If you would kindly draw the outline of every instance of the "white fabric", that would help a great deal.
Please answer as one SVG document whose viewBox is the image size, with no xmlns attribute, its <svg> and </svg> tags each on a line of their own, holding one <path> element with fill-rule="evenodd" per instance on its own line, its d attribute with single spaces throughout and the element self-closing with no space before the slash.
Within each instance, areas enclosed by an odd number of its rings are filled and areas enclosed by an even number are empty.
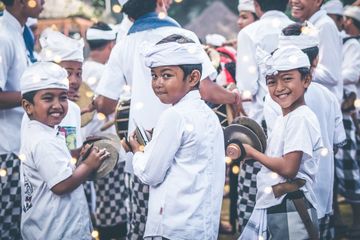
<svg viewBox="0 0 360 240">
<path fill-rule="evenodd" d="M 27 20 L 26 25 L 29 27 L 36 25 L 37 25 L 38 21 L 38 19 L 36 18 L 29 17 Z"/>
<path fill-rule="evenodd" d="M 21 85 L 20 83 L 21 94 L 37 90 L 40 90 L 50 88 L 55 88 L 69 90 L 69 81 L 67 77 L 68 75 L 67 71 L 57 64 L 50 62 L 37 62 L 25 70 L 21 78 Z"/>
<path fill-rule="evenodd" d="M 341 78 L 342 49 L 342 41 L 337 28 L 333 20 L 328 16 L 324 10 L 320 10 L 313 15 L 309 20 L 318 30 L 320 43 L 319 44 L 319 61 L 314 74 L 314 81 L 320 83 L 326 87 L 337 96 L 339 102 L 343 101 L 342 100 L 343 90 L 343 82 Z"/>
<path fill-rule="evenodd" d="M 270 157 L 281 157 L 290 152 L 299 151 L 303 152 L 303 154 L 298 172 L 295 177 L 306 180 L 306 184 L 301 189 L 309 202 L 313 205 L 316 210 L 318 206 L 313 188 L 315 177 L 318 172 L 319 156 L 320 150 L 323 146 L 321 138 L 320 126 L 316 116 L 306 105 L 297 108 L 291 112 L 284 116 L 279 116 L 276 120 L 274 127 L 272 128 L 277 130 L 276 131 L 272 131 L 269 137 L 266 152 L 265 154 Z M 286 179 L 262 165 L 261 169 L 257 175 L 257 192 L 255 209 L 262 209 L 280 204 L 285 196 L 275 198 L 271 187 L 279 183 L 286 182 Z"/>
<path fill-rule="evenodd" d="M 170 239 L 217 239 L 219 227 L 223 189 L 225 181 L 225 158 L 223 132 L 217 117 L 211 109 L 201 100 L 199 91 L 194 90 L 190 92 L 180 100 L 177 104 L 163 112 L 154 130 L 153 138 L 145 148 L 144 153 L 138 152 L 134 154 L 133 162 L 134 172 L 143 183 L 150 185 L 148 213 L 144 237 L 155 236 L 160 236 Z"/>
<path fill-rule="evenodd" d="M 346 7 L 345 7 L 343 15 L 349 17 L 356 19 L 358 21 L 360 21 L 360 7 L 358 6 L 348 6 Z"/>
<path fill-rule="evenodd" d="M 345 42 L 342 50 L 343 54 L 342 71 L 342 76 L 343 80 L 344 88 L 347 92 L 353 92 L 357 94 L 358 98 L 360 97 L 360 92 L 358 92 L 357 84 L 359 84 L 360 74 L 360 44 L 358 40 L 356 39 L 350 39 Z M 343 36 L 346 37 L 350 37 L 347 35 Z"/>
<path fill-rule="evenodd" d="M 268 227 L 267 224 L 267 209 L 254 209 L 252 213 L 248 222 L 256 223 L 256 225 L 254 226 L 249 227 L 249 225 L 246 225 L 246 226 L 241 233 L 240 238 L 239 236 L 238 240 L 249 240 L 254 239 L 263 240 L 268 239 L 267 236 Z"/>
<path fill-rule="evenodd" d="M 239 12 L 244 11 L 249 11 L 255 13 L 255 8 L 254 1 L 252 0 L 239 0 L 238 9 Z"/>
<path fill-rule="evenodd" d="M 256 59 L 256 48 L 258 46 L 268 52 L 272 52 L 277 48 L 279 35 L 283 28 L 293 23 L 285 14 L 279 11 L 268 11 L 257 21 L 247 26 L 239 32 L 238 37 L 237 62 L 236 67 L 236 80 L 238 89 L 244 94 L 249 94 L 252 98 L 252 102 L 248 103 L 244 103 L 244 107 L 249 117 L 255 120 L 259 123 L 261 123 L 263 116 L 263 100 L 268 90 L 265 81 L 265 76 L 262 76 L 258 67 Z"/>
<path fill-rule="evenodd" d="M 41 46 L 40 59 L 42 61 L 60 62 L 63 61 L 72 61 L 83 62 L 84 58 L 83 54 L 84 42 L 82 38 L 78 40 L 68 37 L 58 31 L 55 31 L 50 28 L 46 28 L 41 34 L 39 41 Z"/>
<path fill-rule="evenodd" d="M 129 1 L 127 0 L 118 0 L 119 4 L 122 5 L 123 5 L 127 2 Z"/>
<path fill-rule="evenodd" d="M 318 31 L 310 22 L 306 22 L 306 26 L 302 27 L 302 31 L 300 35 L 296 35 L 286 36 L 281 33 L 280 37 L 279 38 L 279 43 L 278 47 L 281 48 L 285 46 L 294 45 L 300 48 L 301 49 L 311 48 L 312 47 L 319 46 L 319 36 Z"/>
<path fill-rule="evenodd" d="M 263 74 L 267 76 L 270 75 L 276 75 L 280 71 L 286 71 L 299 68 L 310 68 L 310 64 L 308 56 L 299 48 L 295 46 L 290 45 L 288 46 L 284 46 L 275 50 L 272 55 L 263 50 L 258 47 L 256 50 L 256 52 L 260 68 L 262 69 Z"/>
<path fill-rule="evenodd" d="M 68 101 L 68 111 L 65 117 L 61 122 L 59 126 L 63 129 L 60 131 L 63 136 L 65 136 L 66 144 L 67 145 L 69 150 L 74 150 L 78 148 L 82 147 L 83 142 L 81 132 L 81 120 L 80 109 L 77 104 L 69 100 Z M 21 124 L 21 128 L 23 128 L 27 125 L 30 120 L 27 114 L 23 114 L 23 116 Z"/>
<path fill-rule="evenodd" d="M 206 44 L 211 45 L 216 47 L 220 47 L 221 46 L 226 42 L 226 38 L 223 36 L 219 34 L 208 34 L 205 36 L 205 40 Z"/>
<path fill-rule="evenodd" d="M 91 239 L 91 225 L 89 212 L 83 186 L 81 185 L 71 192 L 60 196 L 55 194 L 51 190 L 55 185 L 68 178 L 72 175 L 75 166 L 70 163 L 71 156 L 64 142 L 63 136 L 57 133 L 55 129 L 35 121 L 31 121 L 26 124 L 22 130 L 21 154 L 25 156 L 21 164 L 22 210 L 23 208 L 21 223 L 22 236 L 24 240 L 31 239 Z"/>
<path fill-rule="evenodd" d="M 332 14 L 341 15 L 342 17 L 344 9 L 343 4 L 340 0 L 331 0 L 329 1 L 328 1 L 322 5 L 321 9 L 326 11 L 328 15 L 329 14 Z"/>
<path fill-rule="evenodd" d="M 0 20 L 0 89 L 4 92 L 9 92 L 20 91 L 20 78 L 29 63 L 27 59 L 27 54 L 23 36 L 23 29 L 18 21 L 10 13 L 5 10 Z M 20 146 L 20 131 L 21 119 L 24 112 L 21 106 L 16 108 L 6 109 L 0 109 L 0 154 L 14 153 L 18 153 Z"/>
<path fill-rule="evenodd" d="M 86 33 L 86 39 L 89 40 L 115 40 L 116 38 L 116 32 L 112 30 L 102 30 L 93 28 L 89 28 Z"/>
<path fill-rule="evenodd" d="M 317 210 L 319 219 L 323 217 L 326 214 L 332 213 L 333 192 L 334 176 L 334 157 L 333 146 L 343 142 L 346 138 L 344 127 L 342 121 L 342 115 L 339 104 L 335 95 L 319 83 L 312 82 L 307 90 L 305 94 L 305 101 L 307 105 L 315 114 L 320 124 L 322 138 L 324 147 L 327 149 L 328 153 L 320 156 L 319 167 L 319 171 L 316 176 L 316 181 L 314 187 L 314 191 L 317 197 L 319 207 Z M 282 115 L 280 106 L 267 95 L 264 104 L 264 115 L 266 122 L 268 134 L 270 135 L 274 129 L 274 125 L 277 117 Z"/>
</svg>

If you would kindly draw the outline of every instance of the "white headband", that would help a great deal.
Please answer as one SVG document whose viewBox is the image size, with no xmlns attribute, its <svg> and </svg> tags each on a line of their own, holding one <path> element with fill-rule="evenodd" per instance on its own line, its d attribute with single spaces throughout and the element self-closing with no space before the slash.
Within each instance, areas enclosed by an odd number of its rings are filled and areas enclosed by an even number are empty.
<svg viewBox="0 0 360 240">
<path fill-rule="evenodd" d="M 253 0 L 239 0 L 238 9 L 239 13 L 241 11 L 249 11 L 255 13 L 255 9 L 254 2 Z"/>
<path fill-rule="evenodd" d="M 84 43 L 83 39 L 76 40 L 66 36 L 60 32 L 52 30 L 51 28 L 46 28 L 42 33 L 39 40 L 41 48 L 40 57 L 41 61 L 51 61 L 55 62 L 68 61 L 72 61 L 83 62 L 84 59 L 83 54 Z"/>
<path fill-rule="evenodd" d="M 221 46 L 226 42 L 226 38 L 223 36 L 219 34 L 209 34 L 205 36 L 206 45 L 207 44 L 212 45 L 216 47 L 220 47 Z"/>
<path fill-rule="evenodd" d="M 61 67 L 57 64 L 50 62 L 37 62 L 26 69 L 22 75 L 20 83 L 20 87 L 22 95 L 28 92 L 39 90 L 53 88 L 69 90 L 69 81 L 67 78 L 68 75 L 66 70 Z"/>
<path fill-rule="evenodd" d="M 328 14 L 332 14 L 341 15 L 342 17 L 344 9 L 343 8 L 343 3 L 339 0 L 330 0 L 322 5 L 321 9 L 325 10 L 327 13 Z"/>
<path fill-rule="evenodd" d="M 279 37 L 279 42 L 278 47 L 281 48 L 291 45 L 297 46 L 298 48 L 303 49 L 314 47 L 319 45 L 319 38 L 318 31 L 314 25 L 313 25 L 309 22 L 305 22 L 306 26 L 302 27 L 300 35 L 294 35 L 286 36 L 282 34 Z"/>
<path fill-rule="evenodd" d="M 360 7 L 358 6 L 347 6 L 346 8 L 345 6 L 344 14 L 342 15 L 356 19 L 358 21 L 360 21 Z"/>
<path fill-rule="evenodd" d="M 112 30 L 102 30 L 93 28 L 89 28 L 86 33 L 86 38 L 88 41 L 91 40 L 115 40 L 116 38 L 116 32 Z"/>
<path fill-rule="evenodd" d="M 303 67 L 310 68 L 310 63 L 307 55 L 300 49 L 296 46 L 287 46 L 285 47 L 279 48 L 271 55 L 267 52 L 263 50 L 259 47 L 256 49 L 256 53 L 257 59 L 261 69 L 264 76 L 272 75 L 276 75 L 280 71 L 286 71 L 294 69 L 302 68 Z"/>
</svg>

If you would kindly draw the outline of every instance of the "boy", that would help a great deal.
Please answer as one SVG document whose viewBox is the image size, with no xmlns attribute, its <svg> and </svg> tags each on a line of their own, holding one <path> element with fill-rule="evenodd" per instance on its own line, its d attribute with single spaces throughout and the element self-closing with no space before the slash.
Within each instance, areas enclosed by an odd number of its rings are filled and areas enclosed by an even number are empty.
<svg viewBox="0 0 360 240">
<path fill-rule="evenodd" d="M 244 145 L 248 157 L 257 160 L 263 165 L 257 176 L 257 196 L 255 209 L 239 239 L 267 239 L 268 235 L 275 239 L 318 239 L 316 208 L 317 208 L 316 198 L 312 187 L 318 167 L 319 155 L 318 151 L 322 146 L 319 122 L 313 112 L 305 105 L 304 94 L 311 82 L 310 63 L 308 58 L 298 47 L 288 46 L 277 49 L 272 56 L 266 55 L 262 57 L 265 64 L 266 80 L 271 98 L 282 108 L 282 116 L 278 117 L 271 135 L 269 137 L 266 155 L 257 151 L 249 145 Z M 280 191 L 285 189 L 289 184 L 293 189 L 289 191 Z M 311 221 L 309 225 L 303 220 L 303 215 Z M 301 208 L 298 213 L 290 209 Z M 311 217 L 307 214 L 310 207 Z"/>
<path fill-rule="evenodd" d="M 187 38 L 167 42 L 161 41 L 145 53 L 145 64 L 151 68 L 153 91 L 162 103 L 173 105 L 162 113 L 156 126 L 151 140 L 142 153 L 134 135 L 129 140 L 134 153 L 133 161 L 134 173 L 142 182 L 150 186 L 148 216 L 145 231 L 145 239 L 217 239 L 225 175 L 225 167 L 224 140 L 221 126 L 214 112 L 201 100 L 198 88 L 202 69 L 202 63 L 207 58 L 200 45 Z"/>
<path fill-rule="evenodd" d="M 27 69 L 21 77 L 22 106 L 31 120 L 22 128 L 21 151 L 25 159 L 21 162 L 22 194 L 23 210 L 21 223 L 22 239 L 91 239 L 91 224 L 85 196 L 82 184 L 92 172 L 98 168 L 109 153 L 105 149 L 91 148 L 88 144 L 83 151 L 90 150 L 89 156 L 75 169 L 71 162 L 71 156 L 66 146 L 64 137 L 55 127 L 60 123 L 67 113 L 68 107 L 68 81 L 66 71 L 56 64 L 48 62 L 41 62 L 35 64 Z"/>
</svg>

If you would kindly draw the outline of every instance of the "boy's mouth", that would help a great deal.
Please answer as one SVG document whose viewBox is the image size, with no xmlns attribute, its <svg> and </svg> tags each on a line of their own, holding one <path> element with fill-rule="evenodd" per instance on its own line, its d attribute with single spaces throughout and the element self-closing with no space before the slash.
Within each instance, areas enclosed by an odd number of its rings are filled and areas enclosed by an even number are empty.
<svg viewBox="0 0 360 240">
<path fill-rule="evenodd" d="M 281 94 L 277 94 L 276 97 L 280 99 L 283 99 L 290 95 L 290 93 L 283 93 Z"/>
<path fill-rule="evenodd" d="M 50 112 L 49 115 L 56 118 L 61 117 L 63 114 L 63 112 Z"/>
</svg>

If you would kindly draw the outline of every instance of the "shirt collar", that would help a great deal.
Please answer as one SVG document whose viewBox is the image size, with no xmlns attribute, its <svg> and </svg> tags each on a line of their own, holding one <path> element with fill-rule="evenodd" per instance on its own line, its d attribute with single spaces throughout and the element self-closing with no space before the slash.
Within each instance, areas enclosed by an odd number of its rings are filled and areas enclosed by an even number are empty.
<svg viewBox="0 0 360 240">
<path fill-rule="evenodd" d="M 22 34 L 23 32 L 23 28 L 20 23 L 12 14 L 5 10 L 4 10 L 2 18 L 8 26 L 12 26 L 10 27 L 14 29 Z"/>
<path fill-rule="evenodd" d="M 283 17 L 287 18 L 287 17 L 283 12 L 276 10 L 270 10 L 272 11 L 268 11 L 263 14 L 260 18 L 260 19 L 273 18 L 277 17 L 280 18 L 285 18 Z"/>
<path fill-rule="evenodd" d="M 199 90 L 191 90 L 193 91 L 189 91 L 178 103 L 190 100 L 200 99 L 201 98 Z"/>
<path fill-rule="evenodd" d="M 315 24 L 322 16 L 327 14 L 325 10 L 320 10 L 316 12 L 309 18 L 309 22 L 312 22 L 310 23 Z"/>
<path fill-rule="evenodd" d="M 29 126 L 31 125 L 35 125 L 36 127 L 36 125 L 40 126 L 46 131 L 53 135 L 58 136 L 59 134 L 59 128 L 57 127 L 50 127 L 38 121 L 34 120 L 30 120 L 28 124 Z"/>
</svg>

